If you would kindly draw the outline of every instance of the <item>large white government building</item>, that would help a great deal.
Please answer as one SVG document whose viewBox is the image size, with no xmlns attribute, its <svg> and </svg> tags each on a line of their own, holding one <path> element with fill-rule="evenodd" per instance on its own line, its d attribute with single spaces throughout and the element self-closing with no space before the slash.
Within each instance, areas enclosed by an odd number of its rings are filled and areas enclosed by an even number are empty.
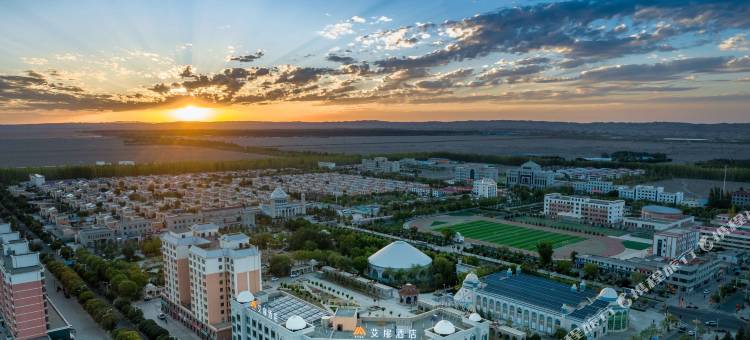
<svg viewBox="0 0 750 340">
<path fill-rule="evenodd" d="M 475 313 L 466 313 L 450 308 L 433 309 L 413 316 L 397 317 L 364 316 L 355 308 L 340 307 L 333 313 L 311 304 L 291 295 L 279 291 L 269 292 L 264 291 L 254 295 L 249 292 L 243 292 L 231 301 L 233 340 L 297 340 L 320 339 L 414 339 L 469 340 L 489 340 L 489 330 L 490 322 Z"/>
<path fill-rule="evenodd" d="M 267 202 L 260 205 L 261 211 L 272 218 L 289 218 L 306 214 L 306 205 L 304 193 L 302 193 L 300 202 L 290 202 L 290 197 L 281 187 L 277 187 L 269 196 Z"/>
<path fill-rule="evenodd" d="M 543 189 L 555 185 L 555 172 L 542 170 L 541 166 L 532 161 L 528 161 L 519 168 L 513 169 L 509 169 L 506 174 L 506 179 L 507 187 L 510 188 L 514 186 L 524 186 L 533 189 Z"/>
<path fill-rule="evenodd" d="M 498 272 L 479 279 L 473 272 L 467 275 L 463 282 L 462 287 L 455 295 L 454 301 L 460 308 L 474 310 L 492 320 L 504 320 L 517 329 L 526 329 L 539 333 L 552 335 L 559 328 L 570 330 L 577 328 L 587 322 L 592 322 L 606 313 L 607 322 L 592 330 L 589 339 L 599 338 L 613 332 L 620 332 L 628 329 L 629 319 L 629 309 L 621 307 L 616 302 L 618 295 L 612 288 L 604 288 L 598 293 L 586 289 L 585 283 L 570 286 L 554 281 L 539 277 L 523 274 L 514 274 L 509 268 L 507 272 Z M 610 308 L 614 311 L 614 315 L 609 315 Z"/>
</svg>

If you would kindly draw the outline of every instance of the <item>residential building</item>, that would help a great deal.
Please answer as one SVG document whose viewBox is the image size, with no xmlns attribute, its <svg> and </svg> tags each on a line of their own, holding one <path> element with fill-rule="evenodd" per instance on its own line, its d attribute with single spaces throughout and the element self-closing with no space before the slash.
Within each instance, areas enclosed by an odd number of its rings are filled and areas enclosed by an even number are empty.
<svg viewBox="0 0 750 340">
<path fill-rule="evenodd" d="M 597 168 L 589 167 L 585 168 L 579 167 L 577 168 L 568 168 L 557 170 L 555 172 L 557 176 L 555 176 L 566 180 L 579 181 L 603 181 L 622 178 L 629 176 L 641 176 L 646 172 L 642 169 L 634 169 L 620 168 L 616 169 L 612 168 Z"/>
<path fill-rule="evenodd" d="M 29 177 L 29 184 L 32 186 L 36 187 L 40 187 L 44 185 L 46 181 L 45 176 L 38 174 L 30 174 Z"/>
<path fill-rule="evenodd" d="M 732 204 L 738 207 L 750 207 L 750 191 L 740 190 L 732 193 L 731 197 L 732 201 Z"/>
<path fill-rule="evenodd" d="M 242 233 L 219 235 L 217 225 L 213 224 L 193 225 L 190 231 L 181 233 L 170 231 L 162 235 L 162 249 L 164 268 L 165 287 L 162 293 L 163 303 L 162 308 L 169 314 L 205 339 L 218 340 L 228 340 L 232 338 L 230 301 L 241 291 L 259 292 L 262 288 L 260 253 L 256 247 L 250 245 L 248 237 Z"/>
<path fill-rule="evenodd" d="M 700 233 L 696 230 L 688 229 L 675 228 L 670 230 L 659 231 L 654 234 L 653 241 L 653 255 L 670 259 L 678 257 L 684 253 L 695 249 L 698 247 L 699 237 Z"/>
<path fill-rule="evenodd" d="M 590 322 L 600 325 L 590 331 L 589 339 L 597 339 L 609 334 L 627 330 L 629 322 L 629 309 L 617 305 L 618 294 L 611 288 L 605 288 L 598 292 L 587 290 L 585 282 L 571 286 L 544 278 L 520 273 L 519 267 L 514 275 L 510 268 L 505 272 L 498 272 L 480 279 L 473 273 L 468 274 L 464 280 L 461 288 L 454 297 L 455 304 L 462 309 L 473 309 L 495 321 L 502 321 L 516 329 L 526 329 L 531 332 L 552 335 L 559 327 L 569 330 Z M 603 323 L 595 322 L 600 316 L 608 321 Z M 615 312 L 610 315 L 609 310 Z"/>
<path fill-rule="evenodd" d="M 361 164 L 362 171 L 366 172 L 381 173 L 400 172 L 400 163 L 397 161 L 390 161 L 384 157 L 376 157 L 372 159 L 362 159 Z"/>
<path fill-rule="evenodd" d="M 464 164 L 456 165 L 454 168 L 454 180 L 458 182 L 466 182 L 479 180 L 485 178 L 489 178 L 496 182 L 498 179 L 498 169 L 494 166 L 487 164 L 466 163 Z"/>
<path fill-rule="evenodd" d="M 82 245 L 86 247 L 94 247 L 92 246 L 103 244 L 107 242 L 116 240 L 115 231 L 109 228 L 105 227 L 86 227 L 78 230 L 77 235 L 77 242 Z"/>
<path fill-rule="evenodd" d="M 586 181 L 584 182 L 574 182 L 573 185 L 575 193 L 598 194 L 603 195 L 616 190 L 612 182 L 606 181 Z"/>
<path fill-rule="evenodd" d="M 305 215 L 306 213 L 305 193 L 301 193 L 301 202 L 290 202 L 289 196 L 281 187 L 277 187 L 269 196 L 267 202 L 260 205 L 262 212 L 272 218 L 291 218 L 297 216 Z"/>
<path fill-rule="evenodd" d="M 714 253 L 709 253 L 692 259 L 686 264 L 681 264 L 678 270 L 664 281 L 664 285 L 668 288 L 685 292 L 691 292 L 708 285 L 711 281 L 719 275 L 721 267 L 721 261 Z M 577 265 L 581 266 L 587 263 L 592 263 L 597 265 L 599 269 L 605 272 L 613 272 L 628 276 L 635 271 L 642 273 L 646 277 L 657 270 L 660 270 L 671 261 L 663 257 L 653 256 L 642 258 L 635 257 L 625 260 L 609 257 L 586 254 L 582 254 L 577 257 Z"/>
<path fill-rule="evenodd" d="M 340 307 L 333 313 L 288 294 L 276 291 L 264 292 L 255 295 L 245 291 L 232 300 L 232 326 L 235 331 L 234 340 L 282 339 L 287 340 L 333 339 L 390 338 L 394 339 L 463 340 L 469 339 L 480 340 L 488 340 L 490 335 L 490 322 L 475 313 L 466 313 L 450 308 L 433 309 L 416 315 L 402 316 L 364 316 L 355 308 Z"/>
<path fill-rule="evenodd" d="M 475 197 L 482 198 L 493 198 L 497 197 L 497 184 L 495 180 L 488 178 L 483 178 L 473 182 L 473 188 L 472 193 Z"/>
<path fill-rule="evenodd" d="M 546 194 L 544 200 L 544 214 L 553 218 L 569 218 L 579 220 L 585 223 L 597 225 L 613 225 L 622 222 L 625 205 L 624 200 L 614 200 L 614 201 L 594 199 L 588 197 L 568 196 L 557 193 Z"/>
<path fill-rule="evenodd" d="M 543 189 L 555 185 L 555 172 L 542 170 L 541 166 L 532 161 L 528 161 L 519 168 L 507 170 L 506 181 L 508 188 L 519 185 L 534 189 Z"/>
<path fill-rule="evenodd" d="M 620 198 L 624 199 L 648 201 L 671 204 L 680 205 L 684 198 L 684 194 L 681 192 L 665 192 L 663 187 L 659 187 L 644 185 L 637 185 L 633 187 L 625 186 L 619 186 L 617 190 Z"/>
<path fill-rule="evenodd" d="M 33 339 L 46 337 L 47 331 L 47 314 L 45 300 L 44 281 L 44 270 L 40 262 L 38 253 L 30 251 L 28 241 L 20 239 L 18 232 L 11 231 L 10 224 L 0 224 L 0 317 L 3 321 L 4 326 L 7 330 L 12 339 Z"/>
</svg>

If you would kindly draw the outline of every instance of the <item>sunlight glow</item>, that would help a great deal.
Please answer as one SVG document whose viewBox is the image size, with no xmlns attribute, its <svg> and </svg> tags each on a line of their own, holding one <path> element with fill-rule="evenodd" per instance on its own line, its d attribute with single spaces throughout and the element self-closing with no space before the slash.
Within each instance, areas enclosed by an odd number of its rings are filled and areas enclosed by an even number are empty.
<svg viewBox="0 0 750 340">
<path fill-rule="evenodd" d="M 171 111 L 170 113 L 173 118 L 179 121 L 204 121 L 209 120 L 213 113 L 213 109 L 197 107 L 191 105 Z"/>
</svg>

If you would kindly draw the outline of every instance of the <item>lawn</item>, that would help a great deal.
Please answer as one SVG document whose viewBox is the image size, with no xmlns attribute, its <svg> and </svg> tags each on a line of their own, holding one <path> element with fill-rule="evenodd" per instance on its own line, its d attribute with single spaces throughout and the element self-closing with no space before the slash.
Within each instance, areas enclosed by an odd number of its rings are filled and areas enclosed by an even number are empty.
<svg viewBox="0 0 750 340">
<path fill-rule="evenodd" d="M 442 221 L 434 221 L 431 223 L 431 227 L 442 225 L 446 224 L 448 222 Z"/>
<path fill-rule="evenodd" d="M 467 238 L 494 243 L 500 245 L 526 250 L 535 251 L 537 243 L 541 241 L 551 241 L 554 249 L 585 240 L 585 238 L 576 236 L 544 231 L 488 221 L 473 221 L 471 222 L 463 223 L 437 229 L 437 230 L 450 229 L 454 230 Z"/>
<path fill-rule="evenodd" d="M 641 250 L 649 248 L 652 246 L 651 244 L 633 241 L 627 240 L 622 242 L 622 243 L 625 248 L 637 250 Z"/>
<path fill-rule="evenodd" d="M 596 232 L 611 236 L 621 236 L 626 234 L 629 232 L 622 230 L 602 227 L 598 227 L 572 221 L 557 220 L 547 219 L 542 217 L 526 216 L 515 218 L 516 221 L 534 225 L 541 224 L 541 225 L 553 228 L 584 232 Z"/>
</svg>

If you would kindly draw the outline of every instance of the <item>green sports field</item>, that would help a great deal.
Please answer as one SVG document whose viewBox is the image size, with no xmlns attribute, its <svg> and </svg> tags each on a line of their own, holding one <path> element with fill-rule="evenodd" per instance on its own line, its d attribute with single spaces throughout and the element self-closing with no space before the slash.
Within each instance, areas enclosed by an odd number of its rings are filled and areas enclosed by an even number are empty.
<svg viewBox="0 0 750 340">
<path fill-rule="evenodd" d="M 623 246 L 629 249 L 641 250 L 646 249 L 652 247 L 652 245 L 647 243 L 638 242 L 634 241 L 627 240 L 622 242 Z"/>
<path fill-rule="evenodd" d="M 467 238 L 494 243 L 500 245 L 526 250 L 535 251 L 537 243 L 541 241 L 549 241 L 553 243 L 553 248 L 557 248 L 585 240 L 585 238 L 571 235 L 551 232 L 505 224 L 486 221 L 473 221 L 436 229 L 439 231 L 446 229 L 450 229 L 454 230 Z"/>
</svg>

